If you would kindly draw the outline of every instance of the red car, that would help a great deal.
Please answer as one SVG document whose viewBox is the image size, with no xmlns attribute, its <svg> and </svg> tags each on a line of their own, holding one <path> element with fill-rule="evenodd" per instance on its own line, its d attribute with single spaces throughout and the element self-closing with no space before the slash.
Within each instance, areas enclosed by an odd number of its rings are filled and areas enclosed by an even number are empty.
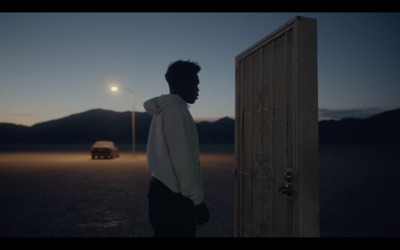
<svg viewBox="0 0 400 250">
<path fill-rule="evenodd" d="M 95 159 L 96 155 L 98 159 L 102 157 L 105 158 L 109 158 L 111 159 L 115 157 L 119 157 L 118 148 L 114 145 L 113 141 L 97 141 L 92 145 L 91 149 L 91 153 L 92 159 Z"/>
</svg>

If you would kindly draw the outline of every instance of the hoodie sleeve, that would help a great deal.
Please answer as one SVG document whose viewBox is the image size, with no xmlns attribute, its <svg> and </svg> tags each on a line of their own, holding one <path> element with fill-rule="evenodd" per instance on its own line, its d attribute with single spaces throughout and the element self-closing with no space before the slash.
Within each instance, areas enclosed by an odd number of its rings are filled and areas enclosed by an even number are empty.
<svg viewBox="0 0 400 250">
<path fill-rule="evenodd" d="M 172 165 L 180 186 L 181 191 L 184 196 L 189 198 L 194 202 L 195 206 L 203 201 L 203 194 L 202 179 L 200 169 L 197 132 L 196 127 L 188 111 L 183 108 L 186 108 L 178 105 L 172 105 L 174 106 L 164 110 L 164 133 L 170 155 Z"/>
</svg>

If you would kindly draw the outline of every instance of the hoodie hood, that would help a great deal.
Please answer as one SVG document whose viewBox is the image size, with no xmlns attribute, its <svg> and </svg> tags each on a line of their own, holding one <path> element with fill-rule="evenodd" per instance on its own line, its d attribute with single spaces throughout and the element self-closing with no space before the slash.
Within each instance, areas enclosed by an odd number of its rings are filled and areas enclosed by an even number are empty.
<svg viewBox="0 0 400 250">
<path fill-rule="evenodd" d="M 156 115 L 160 113 L 165 107 L 171 104 L 176 104 L 185 105 L 186 107 L 186 103 L 179 95 L 169 94 L 165 94 L 167 95 L 163 95 L 156 97 L 152 98 L 143 103 L 144 108 L 148 113 L 152 115 Z"/>
</svg>

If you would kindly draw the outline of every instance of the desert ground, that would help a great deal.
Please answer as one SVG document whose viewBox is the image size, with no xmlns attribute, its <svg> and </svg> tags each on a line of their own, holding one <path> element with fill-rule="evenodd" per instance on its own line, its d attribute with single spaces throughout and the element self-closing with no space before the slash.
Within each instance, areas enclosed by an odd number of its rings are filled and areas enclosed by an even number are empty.
<svg viewBox="0 0 400 250">
<path fill-rule="evenodd" d="M 152 230 L 147 218 L 147 191 L 150 172 L 147 167 L 145 150 L 139 148 L 135 156 L 127 150 L 122 150 L 120 158 L 92 160 L 88 150 L 84 147 L 55 147 L 24 148 L 0 148 L 0 237 L 102 237 L 143 238 L 152 237 Z M 367 146 L 343 145 L 327 146 L 320 146 L 320 225 L 321 237 L 400 237 L 400 205 L 398 180 L 400 172 L 398 157 L 400 146 Z M 206 201 L 210 210 L 210 222 L 197 228 L 197 237 L 229 238 L 234 236 L 234 158 L 233 147 L 218 147 L 214 146 L 202 151 L 201 159 Z"/>
</svg>

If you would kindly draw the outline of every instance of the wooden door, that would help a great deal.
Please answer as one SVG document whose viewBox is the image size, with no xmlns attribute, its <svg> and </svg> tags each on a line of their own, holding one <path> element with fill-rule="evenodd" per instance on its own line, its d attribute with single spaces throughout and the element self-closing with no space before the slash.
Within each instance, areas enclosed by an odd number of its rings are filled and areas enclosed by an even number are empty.
<svg viewBox="0 0 400 250">
<path fill-rule="evenodd" d="M 235 188 L 235 237 L 280 237 L 319 236 L 319 183 L 318 160 L 318 103 L 317 80 L 317 27 L 315 18 L 295 17 L 263 39 L 236 56 L 236 109 L 235 148 L 236 179 Z"/>
</svg>

